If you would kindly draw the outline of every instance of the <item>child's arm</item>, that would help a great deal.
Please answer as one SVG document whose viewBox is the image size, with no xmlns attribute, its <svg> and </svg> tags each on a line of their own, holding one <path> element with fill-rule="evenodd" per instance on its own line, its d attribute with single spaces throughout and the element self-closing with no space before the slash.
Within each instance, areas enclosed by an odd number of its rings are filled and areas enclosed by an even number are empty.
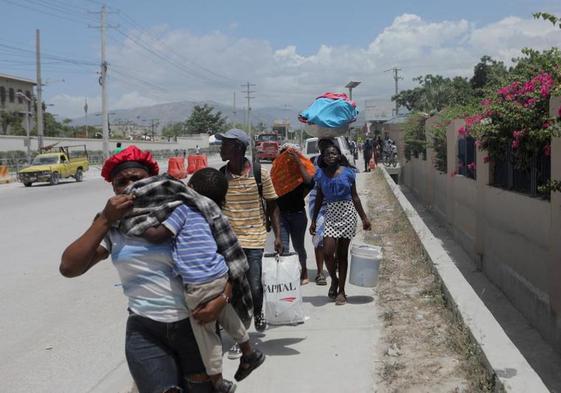
<svg viewBox="0 0 561 393">
<path fill-rule="evenodd" d="M 187 213 L 185 205 L 179 205 L 162 224 L 150 228 L 145 231 L 142 237 L 152 243 L 162 243 L 174 237 L 181 229 L 185 224 Z"/>
<path fill-rule="evenodd" d="M 156 244 L 165 242 L 165 241 L 170 239 L 174 236 L 172 232 L 165 226 L 160 224 L 159 226 L 149 228 L 143 233 L 142 237 L 152 243 L 156 243 Z"/>
</svg>

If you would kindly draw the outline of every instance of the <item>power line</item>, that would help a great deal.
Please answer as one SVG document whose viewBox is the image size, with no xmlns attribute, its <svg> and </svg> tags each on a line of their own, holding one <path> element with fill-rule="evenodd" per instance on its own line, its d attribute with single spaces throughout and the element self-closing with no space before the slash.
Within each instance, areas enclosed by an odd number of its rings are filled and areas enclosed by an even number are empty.
<svg viewBox="0 0 561 393">
<path fill-rule="evenodd" d="M 197 63 L 183 55 L 178 52 L 159 37 L 157 37 L 137 22 L 129 15 L 121 9 L 119 15 L 124 19 L 128 20 L 130 25 L 131 25 L 137 29 L 142 33 L 158 43 L 163 46 L 167 53 L 170 53 L 183 62 L 189 63 L 194 67 L 198 68 L 207 73 L 215 77 L 233 82 L 235 82 L 234 80 L 226 76 L 216 72 Z M 192 71 L 196 72 L 195 70 L 191 68 Z"/>
</svg>

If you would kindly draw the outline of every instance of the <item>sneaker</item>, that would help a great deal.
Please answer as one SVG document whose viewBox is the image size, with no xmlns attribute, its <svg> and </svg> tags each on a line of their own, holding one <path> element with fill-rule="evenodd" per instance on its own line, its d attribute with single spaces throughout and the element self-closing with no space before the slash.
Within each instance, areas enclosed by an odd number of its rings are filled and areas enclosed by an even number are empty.
<svg viewBox="0 0 561 393">
<path fill-rule="evenodd" d="M 227 358 L 233 360 L 238 359 L 242 357 L 242 353 L 240 348 L 238 344 L 236 342 L 228 351 Z"/>
<path fill-rule="evenodd" d="M 214 385 L 214 392 L 219 393 L 233 393 L 236 391 L 236 387 L 237 387 L 234 383 L 230 381 L 225 379 L 221 379 L 219 382 Z"/>
<path fill-rule="evenodd" d="M 255 328 L 258 332 L 262 332 L 266 329 L 267 325 L 267 324 L 264 318 L 263 314 L 260 314 L 255 316 L 255 320 L 254 322 Z"/>
</svg>

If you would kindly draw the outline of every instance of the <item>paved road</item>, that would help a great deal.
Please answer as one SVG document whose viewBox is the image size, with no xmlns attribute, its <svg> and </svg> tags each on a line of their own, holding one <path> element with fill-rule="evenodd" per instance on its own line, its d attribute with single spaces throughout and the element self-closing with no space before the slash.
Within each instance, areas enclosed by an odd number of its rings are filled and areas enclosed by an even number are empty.
<svg viewBox="0 0 561 393">
<path fill-rule="evenodd" d="M 93 169 L 83 183 L 65 182 L 57 186 L 40 186 L 25 188 L 19 184 L 0 185 L 0 214 L 2 226 L 0 230 L 0 253 L 2 260 L 0 279 L 0 354 L 0 392 L 96 392 L 119 393 L 130 389 L 130 380 L 124 359 L 124 326 L 126 319 L 126 301 L 119 286 L 117 274 L 109 262 L 103 262 L 83 277 L 70 280 L 60 276 L 57 270 L 61 253 L 65 246 L 87 227 L 89 222 L 111 194 L 111 188 L 95 175 L 99 173 Z M 349 306 L 337 307 L 325 301 L 326 288 L 311 284 L 303 288 L 307 321 L 301 326 L 272 328 L 263 335 L 252 331 L 252 340 L 270 356 L 264 366 L 239 386 L 239 392 L 337 392 L 346 391 L 373 392 L 375 347 L 379 327 L 372 290 L 349 286 Z M 225 360 L 225 376 L 232 377 L 237 362 Z M 312 248 L 309 243 L 309 269 L 314 267 Z M 214 159 L 210 164 L 216 167 L 221 164 Z"/>
</svg>

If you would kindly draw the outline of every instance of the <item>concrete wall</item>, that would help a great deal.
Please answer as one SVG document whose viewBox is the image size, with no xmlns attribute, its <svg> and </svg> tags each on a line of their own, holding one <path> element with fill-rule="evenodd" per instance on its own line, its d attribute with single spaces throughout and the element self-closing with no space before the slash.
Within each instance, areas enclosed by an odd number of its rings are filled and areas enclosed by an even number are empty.
<svg viewBox="0 0 561 393">
<path fill-rule="evenodd" d="M 125 147 L 133 144 L 137 146 L 141 149 L 145 149 L 154 151 L 159 150 L 181 150 L 194 149 L 197 145 L 201 148 L 208 148 L 209 142 L 207 134 L 200 134 L 189 137 L 182 137 L 178 138 L 177 142 L 173 141 L 169 142 L 165 141 L 157 142 L 146 141 L 116 140 L 110 140 L 110 149 L 114 148 L 117 142 L 121 142 Z M 70 138 L 64 138 L 44 137 L 44 146 L 57 143 L 62 146 L 69 145 L 81 145 L 86 144 L 88 150 L 94 151 L 103 149 L 102 144 L 102 139 Z M 18 150 L 25 151 L 26 148 L 24 144 L 25 136 L 6 136 L 0 135 L 0 151 L 11 151 Z M 31 150 L 36 151 L 38 147 L 37 137 L 31 137 Z"/>
<path fill-rule="evenodd" d="M 503 290 L 512 302 L 545 337 L 561 352 L 561 192 L 553 193 L 549 201 L 489 186 L 489 164 L 484 162 L 485 151 L 477 151 L 477 180 L 456 175 L 458 128 L 463 125 L 463 119 L 452 122 L 447 131 L 448 145 L 448 174 L 440 174 L 431 163 L 435 153 L 429 148 L 427 152 L 428 160 L 412 159 L 403 166 L 402 183 L 413 191 L 420 200 L 431 209 L 437 218 L 448 226 L 456 239 L 490 279 Z M 555 138 L 552 142 L 552 179 L 561 180 L 561 138 Z M 561 98 L 553 98 L 551 102 L 551 116 L 557 116 L 557 111 L 561 105 Z"/>
</svg>

